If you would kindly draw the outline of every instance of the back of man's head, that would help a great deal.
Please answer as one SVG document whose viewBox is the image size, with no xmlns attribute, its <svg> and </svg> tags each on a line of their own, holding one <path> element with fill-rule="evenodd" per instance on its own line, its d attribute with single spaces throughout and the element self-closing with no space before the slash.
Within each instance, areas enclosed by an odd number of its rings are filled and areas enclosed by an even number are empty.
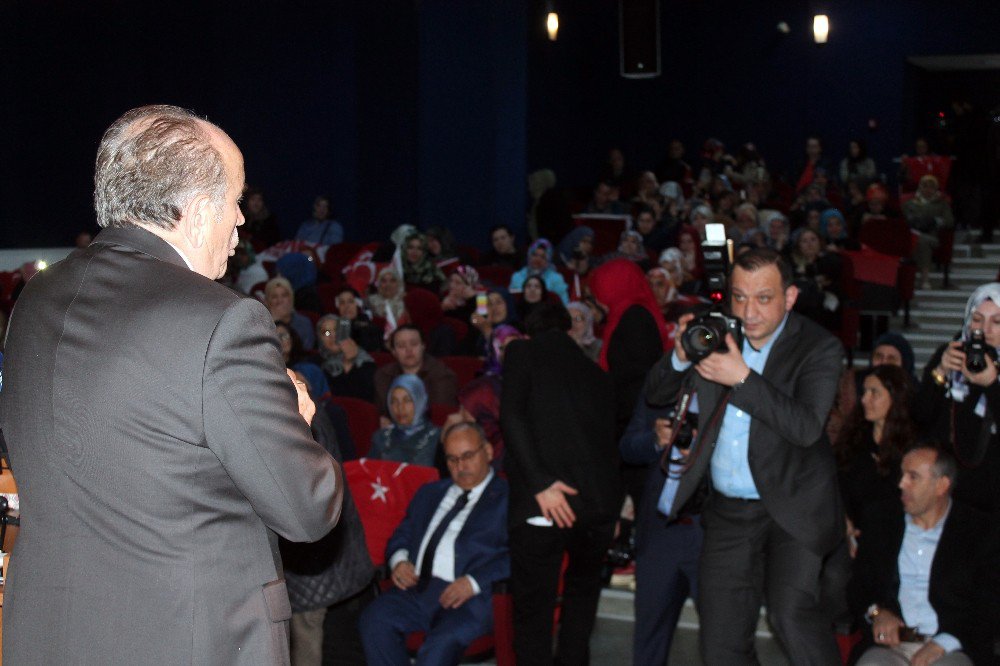
<svg viewBox="0 0 1000 666">
<path fill-rule="evenodd" d="M 222 156 L 210 139 L 211 125 L 184 109 L 167 105 L 153 105 L 130 110 L 112 124 L 102 138 L 96 159 L 94 202 L 98 224 L 102 227 L 124 227 L 147 223 L 170 231 L 181 218 L 185 206 L 198 195 L 208 195 L 219 208 L 224 202 L 227 185 L 227 175 Z"/>
<path fill-rule="evenodd" d="M 562 303 L 558 303 L 546 301 L 538 305 L 525 320 L 526 335 L 533 337 L 541 333 L 551 330 L 569 331 L 572 325 L 572 320 L 566 308 Z"/>
</svg>

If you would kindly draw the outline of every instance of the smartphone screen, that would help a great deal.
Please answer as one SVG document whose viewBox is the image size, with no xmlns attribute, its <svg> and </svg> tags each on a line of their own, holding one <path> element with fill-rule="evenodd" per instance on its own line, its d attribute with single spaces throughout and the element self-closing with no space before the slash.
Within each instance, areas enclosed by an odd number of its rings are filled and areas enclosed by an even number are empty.
<svg viewBox="0 0 1000 666">
<path fill-rule="evenodd" d="M 476 294 L 476 314 L 484 317 L 488 315 L 488 298 L 487 294 L 483 293 Z"/>
<path fill-rule="evenodd" d="M 336 333 L 336 340 L 339 342 L 351 338 L 351 322 L 347 319 L 339 319 L 337 324 Z"/>
</svg>

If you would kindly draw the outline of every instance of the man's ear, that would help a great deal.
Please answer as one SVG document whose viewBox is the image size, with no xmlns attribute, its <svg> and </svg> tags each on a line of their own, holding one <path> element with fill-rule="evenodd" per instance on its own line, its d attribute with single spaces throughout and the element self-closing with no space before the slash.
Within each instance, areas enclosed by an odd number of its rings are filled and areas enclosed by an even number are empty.
<svg viewBox="0 0 1000 666">
<path fill-rule="evenodd" d="M 799 288 L 793 284 L 785 289 L 786 305 L 785 303 L 786 311 L 791 311 L 799 295 Z"/>
<path fill-rule="evenodd" d="M 206 244 L 209 227 L 213 223 L 215 211 L 209 196 L 201 195 L 193 199 L 184 210 L 179 226 L 183 235 L 192 248 L 200 248 Z"/>
</svg>

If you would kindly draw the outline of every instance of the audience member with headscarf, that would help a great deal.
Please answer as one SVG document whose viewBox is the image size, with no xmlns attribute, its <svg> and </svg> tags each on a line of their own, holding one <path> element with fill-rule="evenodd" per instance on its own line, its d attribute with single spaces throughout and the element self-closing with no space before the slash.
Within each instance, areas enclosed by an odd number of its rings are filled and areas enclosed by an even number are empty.
<svg viewBox="0 0 1000 666">
<path fill-rule="evenodd" d="M 594 319 L 592 310 L 587 304 L 580 302 L 572 302 L 567 306 L 572 323 L 569 334 L 591 360 L 598 362 L 600 356 L 602 341 L 594 336 Z"/>
<path fill-rule="evenodd" d="M 342 320 L 335 315 L 330 314 L 322 317 L 318 320 L 316 327 L 318 342 L 318 352 L 321 359 L 320 366 L 324 372 L 332 394 L 336 396 L 349 396 L 369 401 L 374 392 L 374 382 L 375 364 L 373 358 L 351 338 L 337 340 L 338 322 Z"/>
<path fill-rule="evenodd" d="M 450 316 L 463 321 L 467 321 L 474 311 L 476 306 L 475 301 L 477 293 L 481 288 L 478 271 L 470 265 L 460 265 L 447 279 L 447 290 L 441 302 L 442 308 Z"/>
<path fill-rule="evenodd" d="M 649 263 L 649 258 L 643 244 L 643 237 L 638 231 L 627 229 L 621 233 L 618 245 L 616 251 L 603 256 L 600 261 L 600 265 L 616 259 L 625 259 L 637 263 L 641 270 L 645 271 L 648 267 Z"/>
<path fill-rule="evenodd" d="M 540 276 L 529 276 L 524 283 L 522 292 L 518 295 L 517 302 L 517 316 L 520 321 L 526 321 L 533 311 L 548 301 L 548 291 L 544 282 Z"/>
<path fill-rule="evenodd" d="M 484 374 L 468 383 L 458 392 L 459 411 L 449 416 L 442 429 L 446 431 L 452 423 L 474 421 L 480 425 L 494 449 L 494 467 L 502 470 L 504 442 L 499 420 L 502 383 L 501 378 L 504 352 L 508 343 L 524 337 L 522 333 L 512 326 L 501 324 L 492 331 L 488 344 L 489 348 L 484 367 Z"/>
<path fill-rule="evenodd" d="M 928 276 L 932 263 L 932 254 L 939 244 L 938 232 L 954 227 L 954 217 L 951 206 L 940 190 L 937 178 L 929 173 L 920 178 L 917 191 L 913 198 L 902 205 L 902 213 L 917 238 L 913 256 L 920 271 L 921 285 L 923 289 L 929 289 L 930 285 Z"/>
<path fill-rule="evenodd" d="M 623 259 L 615 259 L 595 269 L 591 275 L 590 288 L 593 298 L 606 315 L 602 333 L 602 344 L 598 360 L 600 367 L 609 373 L 614 383 L 616 441 L 620 438 L 628 424 L 649 370 L 673 345 L 670 332 L 644 274 L 636 263 Z M 625 466 L 625 481 L 628 493 L 638 507 L 645 477 L 645 466 Z"/>
<path fill-rule="evenodd" d="M 843 250 L 860 250 L 860 244 L 849 236 L 846 219 L 837 208 L 828 208 L 820 214 L 820 235 L 826 245 L 827 252 L 833 252 Z"/>
<path fill-rule="evenodd" d="M 474 312 L 470 318 L 470 322 L 477 334 L 470 347 L 465 350 L 472 355 L 488 357 L 488 343 L 494 330 L 501 325 L 513 325 L 518 321 L 516 301 L 504 287 L 493 287 L 487 293 L 487 312 L 485 316 Z"/>
<path fill-rule="evenodd" d="M 558 262 L 580 275 L 586 275 L 592 266 L 592 256 L 594 236 L 594 232 L 591 227 L 581 225 L 576 227 L 562 238 L 557 248 Z"/>
<path fill-rule="evenodd" d="M 404 273 L 404 280 L 407 285 L 422 287 L 436 293 L 445 279 L 444 274 L 429 255 L 426 236 L 419 233 L 412 233 L 404 242 L 401 259 Z"/>
<path fill-rule="evenodd" d="M 785 252 L 790 240 L 790 228 L 788 218 L 778 211 L 765 211 L 761 216 L 761 226 L 767 237 L 767 246 L 779 252 Z"/>
<path fill-rule="evenodd" d="M 368 303 L 373 315 L 387 320 L 391 319 L 398 323 L 402 318 L 405 311 L 404 299 L 405 291 L 403 281 L 393 266 L 387 266 L 379 270 L 375 285 L 377 292 L 368 296 Z"/>
<path fill-rule="evenodd" d="M 265 302 L 274 321 L 286 324 L 295 330 L 305 350 L 315 349 L 316 340 L 311 320 L 295 310 L 295 304 L 294 291 L 291 283 L 285 277 L 274 277 L 265 284 Z"/>
<path fill-rule="evenodd" d="M 440 431 L 428 418 L 428 397 L 423 382 L 415 375 L 403 374 L 394 379 L 386 396 L 391 425 L 378 431 L 373 435 L 368 457 L 375 459 L 388 460 L 426 466 L 434 466 Z"/>
<path fill-rule="evenodd" d="M 1000 440 L 997 435 L 1000 412 L 1000 386 L 995 358 L 1000 348 L 1000 283 L 994 282 L 979 286 L 969 298 L 965 309 L 963 326 L 957 340 L 941 345 L 928 362 L 914 402 L 913 414 L 922 433 L 943 443 L 947 449 L 953 450 L 960 464 L 954 498 L 1000 518 Z M 981 331 L 987 354 L 983 370 L 976 372 L 967 369 L 964 345 L 973 338 L 974 331 Z"/>
<path fill-rule="evenodd" d="M 544 283 L 547 290 L 558 295 L 565 305 L 569 301 L 567 285 L 561 274 L 556 270 L 552 263 L 553 249 L 551 243 L 545 239 L 538 239 L 530 245 L 527 254 L 527 265 L 512 275 L 508 291 L 515 293 L 520 293 L 527 278 L 531 276 L 539 276 Z"/>
</svg>

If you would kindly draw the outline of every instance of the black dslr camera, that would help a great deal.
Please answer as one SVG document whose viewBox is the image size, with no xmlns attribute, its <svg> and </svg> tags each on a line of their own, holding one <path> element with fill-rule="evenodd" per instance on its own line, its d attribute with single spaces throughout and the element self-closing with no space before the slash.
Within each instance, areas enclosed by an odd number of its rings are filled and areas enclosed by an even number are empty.
<svg viewBox="0 0 1000 666">
<path fill-rule="evenodd" d="M 689 360 L 695 364 L 714 352 L 721 352 L 726 353 L 728 349 L 725 340 L 726 333 L 731 333 L 737 345 L 742 346 L 742 323 L 740 319 L 726 314 L 719 309 L 714 308 L 690 321 L 681 337 L 681 344 Z"/>
<path fill-rule="evenodd" d="M 981 329 L 973 329 L 968 340 L 965 341 L 963 349 L 966 356 L 965 366 L 968 371 L 972 373 L 979 373 L 986 369 L 988 362 L 997 363 L 997 355 L 996 350 L 991 347 L 986 343 L 984 333 Z"/>
</svg>

